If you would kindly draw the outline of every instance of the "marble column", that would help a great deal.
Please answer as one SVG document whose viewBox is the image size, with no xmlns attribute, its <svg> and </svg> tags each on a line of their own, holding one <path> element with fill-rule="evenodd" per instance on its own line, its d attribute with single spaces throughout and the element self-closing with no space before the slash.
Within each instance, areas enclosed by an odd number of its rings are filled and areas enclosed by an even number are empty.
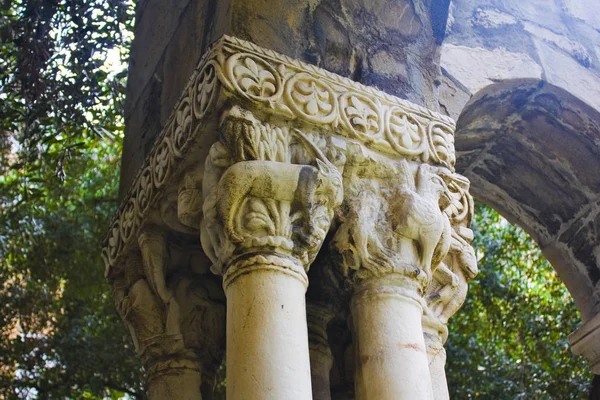
<svg viewBox="0 0 600 400">
<path fill-rule="evenodd" d="M 329 306 L 325 304 L 308 303 L 307 311 L 310 357 L 312 388 L 312 395 L 314 400 L 331 400 L 330 374 L 333 363 L 333 356 L 328 342 L 327 325 L 334 315 Z"/>
<path fill-rule="evenodd" d="M 354 321 L 354 329 L 357 351 L 356 357 L 357 367 L 355 386 L 356 400 L 433 399 L 432 385 L 429 372 L 427 354 L 420 322 L 422 313 L 418 286 L 408 278 L 399 274 L 393 274 L 377 279 L 370 279 L 359 284 L 352 299 L 352 310 Z"/>
<path fill-rule="evenodd" d="M 341 203 L 342 178 L 336 167 L 299 131 L 290 131 L 262 122 L 244 110 L 232 109 L 224 118 L 221 125 L 221 141 L 215 144 L 207 161 L 204 192 L 203 246 L 215 263 L 215 272 L 223 275 L 227 304 L 227 395 L 229 400 L 254 399 L 312 399 L 305 295 L 308 284 L 306 272 L 325 238 L 332 216 L 332 209 Z M 292 138 L 297 139 L 314 158 L 315 165 L 294 164 L 289 144 Z"/>
<path fill-rule="evenodd" d="M 304 299 L 308 281 L 302 265 L 288 258 L 270 255 L 259 255 L 242 260 L 229 266 L 224 281 L 224 286 L 227 299 L 227 399 L 311 399 L 311 381 L 305 303 Z"/>
</svg>

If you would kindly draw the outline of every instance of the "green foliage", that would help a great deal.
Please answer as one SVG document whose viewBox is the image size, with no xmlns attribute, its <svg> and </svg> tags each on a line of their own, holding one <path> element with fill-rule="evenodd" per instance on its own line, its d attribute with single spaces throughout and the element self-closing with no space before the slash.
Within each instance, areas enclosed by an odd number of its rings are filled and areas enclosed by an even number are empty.
<svg viewBox="0 0 600 400">
<path fill-rule="evenodd" d="M 127 333 L 115 310 L 109 287 L 103 275 L 103 264 L 98 251 L 110 219 L 115 211 L 117 190 L 119 146 L 106 142 L 85 145 L 86 151 L 65 163 L 66 177 L 62 183 L 50 165 L 42 163 L 35 176 L 25 176 L 13 169 L 0 179 L 0 204 L 7 205 L 0 218 L 0 289 L 0 366 L 0 396 L 25 398 L 27 393 L 37 393 L 40 398 L 80 397 L 85 395 L 106 396 L 119 392 L 137 394 L 142 392 L 141 369 Z"/>
<path fill-rule="evenodd" d="M 125 64 L 133 20 L 132 1 L 70 0 L 3 1 L 0 19 L 0 347 L 0 398 L 118 398 L 126 395 L 139 396 L 143 393 L 141 368 L 125 328 L 116 313 L 109 286 L 103 276 L 103 264 L 98 251 L 110 219 L 116 210 L 119 160 L 123 130 L 122 107 L 126 69 Z"/>
<path fill-rule="evenodd" d="M 89 138 L 118 138 L 126 71 L 121 62 L 126 60 L 133 27 L 133 2 L 128 0 L 3 0 L 0 22 L 0 133 L 13 139 L 21 145 L 19 166 L 24 174 L 39 169 L 39 159 L 54 166 L 59 177 L 65 174 L 63 164 L 67 158 L 76 156 Z M 110 70 L 112 61 L 116 69 Z"/>
<path fill-rule="evenodd" d="M 510 224 L 490 208 L 478 205 L 473 228 L 476 234 L 474 244 L 478 255 L 480 272 L 469 288 L 469 294 L 463 307 L 450 323 L 450 336 L 447 344 L 448 356 L 447 374 L 452 398 L 461 399 L 473 398 L 490 399 L 584 399 L 591 379 L 586 361 L 571 354 L 567 342 L 567 336 L 578 326 L 579 316 L 569 293 L 535 243 L 523 230 Z"/>
</svg>

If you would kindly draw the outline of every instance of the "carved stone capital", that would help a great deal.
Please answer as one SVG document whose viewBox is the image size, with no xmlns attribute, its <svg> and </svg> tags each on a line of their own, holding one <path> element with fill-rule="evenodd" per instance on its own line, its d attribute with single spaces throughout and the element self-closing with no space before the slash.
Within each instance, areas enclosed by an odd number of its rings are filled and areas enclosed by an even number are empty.
<svg viewBox="0 0 600 400">
<path fill-rule="evenodd" d="M 449 400 L 449 393 L 445 373 L 446 353 L 444 346 L 448 336 L 448 321 L 461 307 L 467 295 L 469 281 L 474 278 L 478 271 L 476 254 L 470 244 L 473 238 L 473 233 L 469 228 L 473 213 L 473 201 L 468 192 L 469 182 L 459 175 L 455 175 L 448 185 L 451 195 L 451 201 L 444 211 L 451 223 L 452 231 L 448 253 L 435 271 L 425 291 L 423 302 L 423 310 L 422 325 L 429 363 L 430 374 L 433 387 L 434 400 Z"/>
<path fill-rule="evenodd" d="M 196 194 L 201 178 L 188 173 L 197 169 L 207 157 L 206 150 L 219 140 L 216 134 L 224 112 L 235 104 L 252 111 L 260 121 L 273 121 L 256 128 L 270 131 L 269 136 L 284 148 L 276 151 L 279 156 L 285 156 L 285 144 L 282 140 L 294 140 L 293 127 L 322 139 L 338 141 L 335 146 L 343 153 L 349 144 L 358 145 L 391 160 L 405 160 L 443 166 L 453 171 L 455 161 L 453 132 L 455 124 L 450 118 L 373 88 L 362 85 L 340 76 L 233 37 L 224 36 L 203 56 L 167 123 L 125 197 L 109 230 L 103 251 L 107 275 L 134 246 L 141 228 L 147 221 L 155 218 L 155 211 L 174 190 L 179 196 L 179 205 L 185 209 L 177 211 L 183 223 L 197 230 L 201 200 Z M 287 160 L 274 158 L 270 154 L 276 147 L 266 146 L 255 154 L 225 146 L 236 162 L 244 160 L 264 160 L 287 163 Z M 301 163 L 308 164 L 322 172 L 314 157 Z M 177 187 L 183 180 L 184 175 L 189 179 L 178 192 Z M 226 120 L 236 125 L 235 116 Z M 224 145 L 235 143 L 226 137 Z"/>
<path fill-rule="evenodd" d="M 465 178 L 456 175 L 449 185 L 452 200 L 444 211 L 451 221 L 452 231 L 448 252 L 434 273 L 425 291 L 424 304 L 423 327 L 427 343 L 434 347 L 444 344 L 448 335 L 447 322 L 460 309 L 467 295 L 469 281 L 478 274 L 477 260 L 474 250 L 470 244 L 473 238 L 473 233 L 469 228 L 473 213 L 473 201 L 468 192 L 468 182 Z"/>
<path fill-rule="evenodd" d="M 147 376 L 149 390 L 147 395 L 153 399 L 166 398 L 193 398 L 199 396 L 202 381 L 204 390 L 211 391 L 214 384 L 214 364 L 220 364 L 223 355 L 225 335 L 225 306 L 220 284 L 201 275 L 197 263 L 202 262 L 202 258 L 195 255 L 193 246 L 184 252 L 177 246 L 170 244 L 165 232 L 155 226 L 151 226 L 144 229 L 139 236 L 139 248 L 128 255 L 123 266 L 114 270 L 111 276 L 114 297 L 118 311 L 130 331 L 136 350 L 140 356 Z M 193 386 L 195 381 L 199 382 L 198 386 Z"/>
<path fill-rule="evenodd" d="M 257 268 L 261 265 L 277 266 L 287 273 L 300 275 L 306 281 L 306 275 L 297 269 L 307 269 L 314 259 L 326 236 L 333 216 L 333 209 L 341 203 L 343 194 L 341 174 L 317 146 L 301 131 L 258 121 L 253 114 L 236 107 L 226 112 L 221 123 L 221 140 L 214 144 L 206 161 L 204 184 L 204 218 L 201 229 L 204 249 L 214 263 L 214 272 L 225 275 L 225 284 L 250 268 Z M 261 257 L 277 258 L 275 262 L 265 262 Z M 308 153 L 308 163 L 300 163 Z M 252 258 L 253 264 L 248 261 L 248 257 Z"/>
<path fill-rule="evenodd" d="M 362 280 L 396 274 L 410 277 L 418 282 L 417 289 L 420 293 L 431 279 L 435 270 L 448 252 L 452 230 L 450 220 L 444 210 L 452 204 L 452 195 L 447 183 L 454 174 L 448 168 L 421 163 L 409 162 L 405 160 L 391 161 L 363 154 L 364 150 L 360 148 L 350 156 L 345 170 L 346 206 L 340 216 L 342 222 L 334 238 L 335 249 L 342 255 L 344 272 L 348 275 L 352 270 L 354 277 Z"/>
</svg>

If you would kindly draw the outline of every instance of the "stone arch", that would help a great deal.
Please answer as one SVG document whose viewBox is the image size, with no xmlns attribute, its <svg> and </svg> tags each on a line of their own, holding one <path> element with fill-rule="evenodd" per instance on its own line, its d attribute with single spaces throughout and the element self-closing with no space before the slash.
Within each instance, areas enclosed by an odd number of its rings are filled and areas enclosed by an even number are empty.
<svg viewBox="0 0 600 400">
<path fill-rule="evenodd" d="M 519 225 L 534 238 L 571 293 L 585 323 L 600 313 L 600 112 L 563 89 L 538 79 L 516 79 L 493 84 L 483 89 L 471 98 L 458 117 L 456 135 L 457 170 L 472 181 L 472 193 L 476 199 L 494 208 L 511 222 Z"/>
</svg>

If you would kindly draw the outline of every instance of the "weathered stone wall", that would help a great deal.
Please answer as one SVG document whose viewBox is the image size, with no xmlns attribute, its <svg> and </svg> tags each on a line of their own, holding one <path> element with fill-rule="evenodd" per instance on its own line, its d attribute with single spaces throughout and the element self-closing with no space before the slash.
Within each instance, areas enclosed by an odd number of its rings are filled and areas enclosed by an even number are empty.
<svg viewBox="0 0 600 400">
<path fill-rule="evenodd" d="M 535 79 L 502 82 L 488 87 L 471 99 L 458 120 L 456 136 L 457 168 L 472 181 L 472 193 L 477 199 L 495 208 L 510 221 L 523 227 L 537 242 L 571 292 L 585 323 L 600 311 L 600 194 L 600 113 L 562 89 Z"/>
<path fill-rule="evenodd" d="M 260 0 L 178 0 L 172 1 L 146 0 L 138 2 L 135 38 L 132 48 L 126 110 L 126 133 L 122 163 L 121 196 L 126 191 L 166 120 L 198 61 L 209 45 L 224 34 L 232 35 L 270 49 L 310 63 L 433 109 L 437 109 L 437 92 L 439 72 L 439 45 L 443 39 L 449 0 L 272 0 L 267 2 Z"/>
<path fill-rule="evenodd" d="M 442 47 L 441 65 L 444 75 L 440 96 L 441 110 L 456 119 L 471 95 L 493 83 L 515 78 L 535 78 L 543 80 L 564 89 L 600 111 L 600 8 L 588 0 L 528 0 L 524 1 L 504 0 L 453 0 L 448 21 L 447 34 Z"/>
</svg>

